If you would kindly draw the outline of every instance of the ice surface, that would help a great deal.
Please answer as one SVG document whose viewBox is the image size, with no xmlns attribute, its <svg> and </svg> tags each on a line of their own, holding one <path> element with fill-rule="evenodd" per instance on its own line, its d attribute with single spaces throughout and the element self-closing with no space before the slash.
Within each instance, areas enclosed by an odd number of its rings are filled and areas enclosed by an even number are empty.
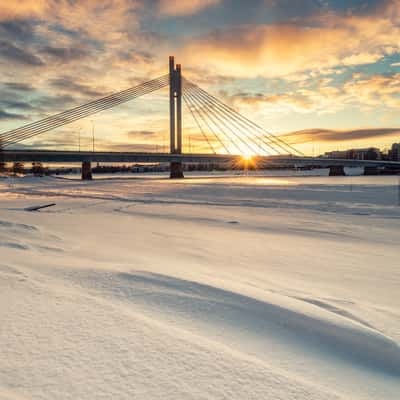
<svg viewBox="0 0 400 400">
<path fill-rule="evenodd" d="M 400 270 L 399 265 L 400 222 L 397 177 L 278 177 L 196 176 L 177 182 L 155 176 L 151 179 L 118 178 L 86 182 L 62 179 L 25 177 L 0 180 L 0 399 L 92 399 L 97 398 L 188 399 L 398 399 L 400 391 Z M 25 212 L 24 207 L 43 202 L 55 202 L 57 206 L 34 213 Z"/>
</svg>

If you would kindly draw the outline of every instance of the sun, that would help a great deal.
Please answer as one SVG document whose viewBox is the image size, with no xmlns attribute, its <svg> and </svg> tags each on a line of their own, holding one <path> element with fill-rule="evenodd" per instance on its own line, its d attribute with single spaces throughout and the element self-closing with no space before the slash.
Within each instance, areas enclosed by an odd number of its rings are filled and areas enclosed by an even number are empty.
<svg viewBox="0 0 400 400">
<path fill-rule="evenodd" d="M 245 170 L 252 170 L 256 168 L 257 166 L 257 159 L 256 155 L 248 153 L 243 153 L 238 161 L 238 166 L 239 166 Z"/>
<path fill-rule="evenodd" d="M 251 154 L 242 154 L 242 159 L 247 162 L 251 161 L 253 157 L 253 155 Z"/>
</svg>

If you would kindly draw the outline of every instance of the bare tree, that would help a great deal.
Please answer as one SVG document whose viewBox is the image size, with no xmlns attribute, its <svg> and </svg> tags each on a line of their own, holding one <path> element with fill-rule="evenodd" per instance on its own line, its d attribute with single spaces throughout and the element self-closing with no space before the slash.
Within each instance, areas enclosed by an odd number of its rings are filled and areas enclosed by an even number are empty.
<svg viewBox="0 0 400 400">
<path fill-rule="evenodd" d="M 35 176 L 43 176 L 45 173 L 45 169 L 42 164 L 41 162 L 33 162 L 32 165 L 32 172 L 34 175 Z"/>
<path fill-rule="evenodd" d="M 25 172 L 24 168 L 24 164 L 20 162 L 14 162 L 13 166 L 12 167 L 12 172 L 16 174 L 21 173 L 21 174 Z"/>
</svg>

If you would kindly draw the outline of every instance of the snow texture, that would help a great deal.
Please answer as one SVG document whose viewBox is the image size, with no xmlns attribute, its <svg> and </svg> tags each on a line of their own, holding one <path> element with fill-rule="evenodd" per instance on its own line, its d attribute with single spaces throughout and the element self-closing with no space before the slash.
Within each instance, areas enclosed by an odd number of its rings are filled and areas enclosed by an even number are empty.
<svg viewBox="0 0 400 400">
<path fill-rule="evenodd" d="M 133 178 L 127 176 L 83 182 L 76 179 L 35 178 L 31 177 L 0 179 L 0 399 L 325 399 L 398 399 L 400 391 L 400 265 L 399 260 L 400 222 L 397 177 L 332 177 L 194 176 L 181 181 L 172 181 L 159 176 Z M 56 206 L 34 212 L 25 211 L 27 207 L 54 202 Z"/>
</svg>

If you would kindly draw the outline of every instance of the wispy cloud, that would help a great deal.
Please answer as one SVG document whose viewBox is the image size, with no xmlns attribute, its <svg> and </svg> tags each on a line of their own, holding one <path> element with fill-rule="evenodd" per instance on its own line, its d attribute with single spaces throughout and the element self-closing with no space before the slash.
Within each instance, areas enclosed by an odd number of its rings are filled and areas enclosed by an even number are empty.
<svg viewBox="0 0 400 400">
<path fill-rule="evenodd" d="M 129 139 L 146 138 L 151 138 L 157 136 L 158 134 L 157 132 L 148 130 L 132 130 L 126 133 Z"/>
<path fill-rule="evenodd" d="M 0 20 L 9 20 L 27 18 L 35 17 L 39 17 L 45 14 L 49 9 L 49 1 L 45 0 L 20 0 L 11 2 L 5 1 L 1 3 L 0 8 Z"/>
<path fill-rule="evenodd" d="M 308 129 L 287 133 L 279 136 L 293 144 L 299 144 L 308 143 L 312 141 L 321 142 L 343 142 L 368 139 L 379 139 L 400 136 L 400 128 L 371 128 L 367 129 L 343 130 L 317 129 Z"/>
<path fill-rule="evenodd" d="M 166 16 L 177 16 L 192 15 L 197 13 L 205 9 L 216 5 L 222 2 L 220 0 L 159 0 L 159 11 L 161 15 Z"/>
<path fill-rule="evenodd" d="M 104 91 L 94 88 L 84 83 L 79 82 L 76 78 L 70 77 L 58 77 L 60 78 L 50 79 L 49 83 L 51 87 L 59 90 L 65 92 L 70 93 L 75 96 L 80 95 L 92 98 L 99 97 L 105 94 Z"/>
<path fill-rule="evenodd" d="M 3 110 L 0 110 L 0 120 L 22 120 L 27 118 L 24 115 L 20 114 L 11 113 Z"/>
<path fill-rule="evenodd" d="M 19 47 L 8 41 L 2 40 L 0 43 L 0 54 L 3 59 L 3 61 L 7 61 L 9 63 L 15 63 L 30 66 L 40 66 L 44 65 L 43 60 L 34 54 L 29 51 Z"/>
<path fill-rule="evenodd" d="M 35 90 L 34 88 L 31 84 L 19 82 L 7 82 L 3 84 L 5 85 L 4 86 L 9 89 L 20 92 L 30 92 Z"/>
<path fill-rule="evenodd" d="M 238 107 L 245 107 L 262 108 L 270 112 L 287 112 L 290 110 L 301 113 L 331 113 L 344 109 L 350 105 L 358 104 L 364 108 L 370 108 L 379 106 L 388 109 L 397 110 L 400 105 L 400 73 L 394 74 L 377 74 L 366 76 L 362 74 L 354 74 L 339 84 L 333 85 L 331 78 L 313 79 L 306 85 L 296 85 L 291 89 L 284 92 L 276 93 L 270 95 L 258 92 L 253 93 L 249 92 L 239 92 L 229 97 L 229 100 Z"/>
</svg>

